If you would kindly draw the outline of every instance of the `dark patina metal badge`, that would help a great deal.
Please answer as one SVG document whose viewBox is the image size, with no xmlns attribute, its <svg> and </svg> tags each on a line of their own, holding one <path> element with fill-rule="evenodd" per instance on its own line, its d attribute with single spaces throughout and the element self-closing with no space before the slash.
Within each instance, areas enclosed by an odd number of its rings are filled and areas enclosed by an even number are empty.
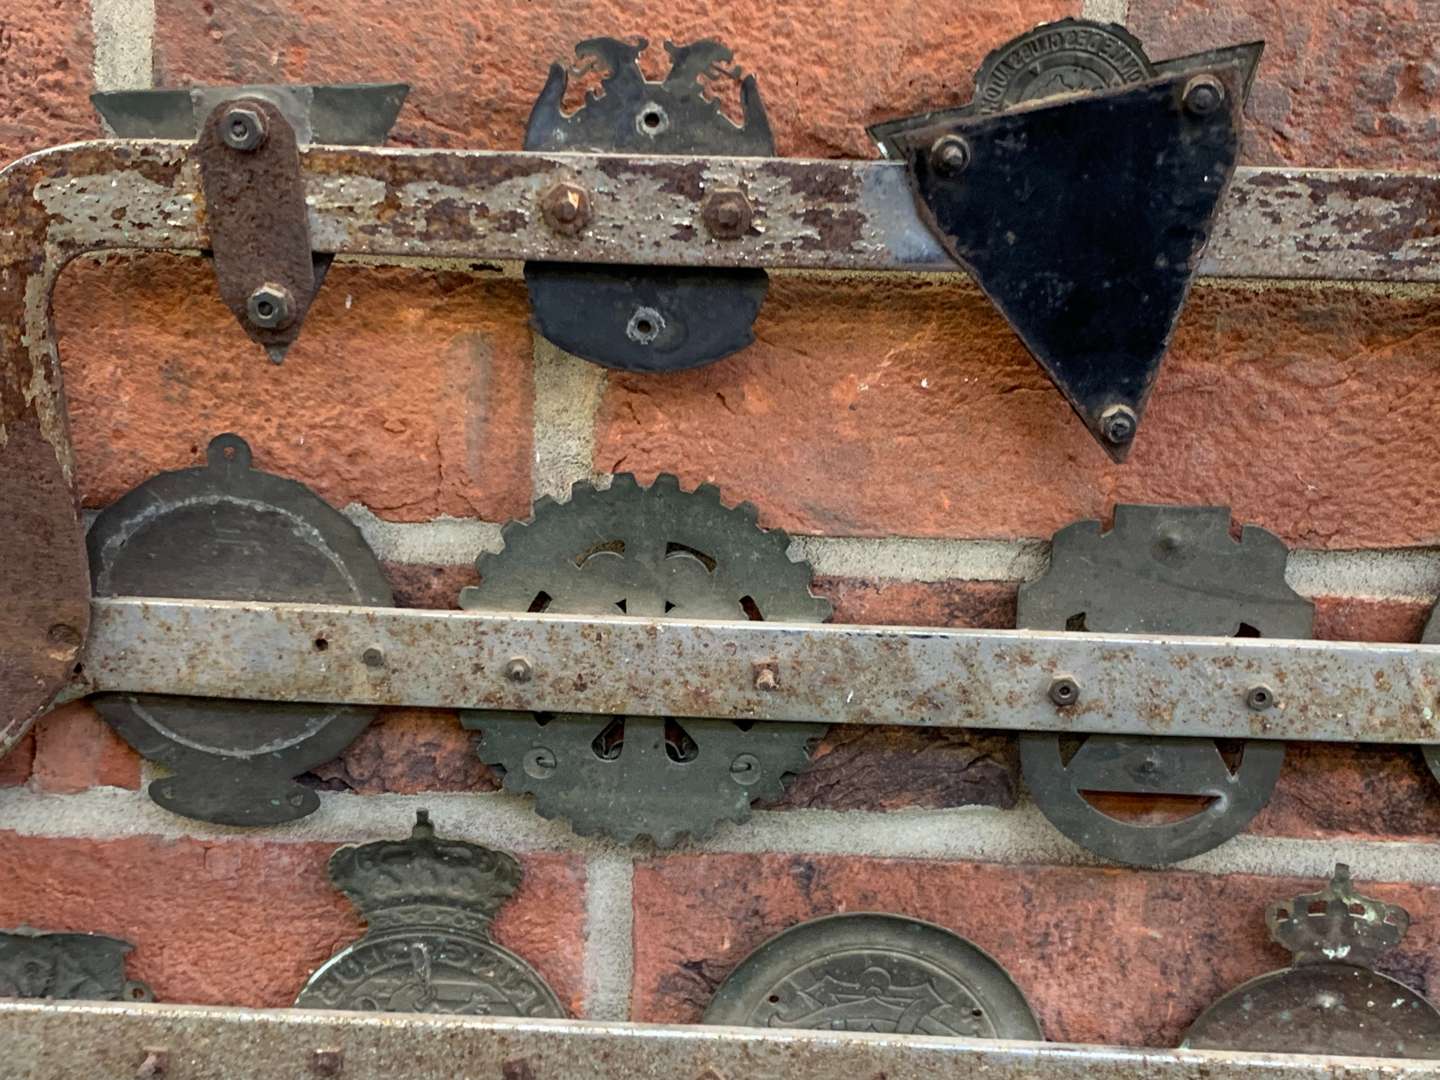
<svg viewBox="0 0 1440 1080">
<path fill-rule="evenodd" d="M 100 514 L 86 537 L 95 595 L 306 602 L 390 606 L 394 600 L 379 562 L 354 524 L 300 483 L 251 468 L 251 449 L 240 436 L 224 433 L 210 442 L 205 466 L 161 474 L 140 485 Z M 108 694 L 91 699 L 95 707 L 141 755 L 174 769 L 174 775 L 151 782 L 149 794 L 161 807 L 186 816 L 231 825 L 281 824 L 312 813 L 319 805 L 318 795 L 290 778 L 337 755 L 372 721 L 375 709 L 351 706 L 232 701 L 143 694 Z M 328 643 L 318 638 L 314 649 L 322 654 Z"/>
<path fill-rule="evenodd" d="M 1118 505 L 1109 531 L 1096 520 L 1075 522 L 1054 534 L 1050 567 L 1042 577 L 1021 586 L 1016 625 L 1024 629 L 1117 633 L 1310 638 L 1314 605 L 1291 589 L 1284 578 L 1288 551 L 1276 536 L 1256 526 L 1244 526 L 1235 540 L 1227 508 Z M 1080 737 L 1028 732 L 1020 737 L 1022 772 L 1032 796 L 1046 817 L 1071 840 L 1108 859 L 1138 865 L 1165 865 L 1205 852 L 1239 833 L 1268 801 L 1284 761 L 1284 743 L 1253 739 L 1232 745 L 1205 739 L 1100 735 Z M 1060 713 L 1085 706 L 1085 688 L 1057 675 L 1050 693 Z M 1285 707 L 1277 687 L 1252 686 L 1246 703 L 1258 714 Z"/>
<path fill-rule="evenodd" d="M 1033 1040 L 1044 1038 L 1037 1021 L 1021 991 L 997 962 L 975 945 L 939 926 L 882 912 L 825 916 L 785 930 L 755 950 L 723 981 L 703 1018 L 709 1024 Z"/>
<path fill-rule="evenodd" d="M 567 1013 L 538 973 L 519 957 L 491 941 L 489 929 L 494 916 L 519 885 L 522 875 L 518 862 L 507 853 L 464 842 L 437 838 L 427 812 L 421 809 L 409 840 L 342 847 L 329 859 L 331 881 L 362 911 L 370 925 L 363 937 L 334 956 L 312 975 L 295 1003 L 303 1008 L 563 1018 Z"/>
<path fill-rule="evenodd" d="M 1325 888 L 1270 906 L 1265 917 L 1273 939 L 1293 953 L 1292 967 L 1251 979 L 1220 998 L 1195 1021 L 1181 1046 L 1188 1048 L 1369 1057 L 1440 1058 L 1440 1012 L 1422 996 L 1396 980 L 1373 970 L 1378 956 L 1400 943 L 1411 921 L 1405 909 L 1360 895 L 1353 887 L 1347 865 L 1339 864 Z"/>
<path fill-rule="evenodd" d="M 153 996 L 148 984 L 125 978 L 124 959 L 133 947 L 121 939 L 94 933 L 62 932 L 48 933 L 22 928 L 0 932 L 0 997 L 90 1000 L 151 1001 Z"/>
</svg>

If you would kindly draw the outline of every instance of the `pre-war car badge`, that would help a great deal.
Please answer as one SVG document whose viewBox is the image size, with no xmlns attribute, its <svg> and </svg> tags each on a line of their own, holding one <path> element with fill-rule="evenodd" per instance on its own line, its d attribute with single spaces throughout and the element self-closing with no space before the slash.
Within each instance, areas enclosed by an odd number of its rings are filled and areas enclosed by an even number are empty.
<svg viewBox="0 0 1440 1080">
<path fill-rule="evenodd" d="M 470 843 L 437 838 L 427 811 L 420 810 L 409 840 L 340 847 L 329 860 L 331 881 L 365 914 L 370 926 L 359 940 L 340 951 L 314 973 L 298 997 L 296 1007 L 367 1011 L 426 1012 L 500 1016 L 563 1017 L 566 1012 L 541 976 L 523 959 L 490 940 L 490 922 L 521 882 L 522 870 L 512 855 Z"/>
</svg>

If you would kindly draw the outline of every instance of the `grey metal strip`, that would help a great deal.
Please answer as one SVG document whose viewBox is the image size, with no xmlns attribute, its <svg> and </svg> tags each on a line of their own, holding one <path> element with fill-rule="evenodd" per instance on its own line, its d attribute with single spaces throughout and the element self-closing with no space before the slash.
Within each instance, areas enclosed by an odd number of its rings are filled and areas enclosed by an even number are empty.
<svg viewBox="0 0 1440 1080">
<path fill-rule="evenodd" d="M 112 691 L 341 703 L 1025 730 L 1391 743 L 1440 743 L 1435 707 L 1440 684 L 1440 646 L 1287 640 L 639 619 L 349 607 L 306 604 L 111 598 L 95 600 L 81 678 L 67 696 Z M 1056 705 L 1051 687 L 1061 676 L 1074 681 L 1079 694 Z"/>
<path fill-rule="evenodd" d="M 373 256 L 858 270 L 957 270 L 918 218 L 903 165 L 895 162 L 726 157 L 657 157 L 313 147 L 302 151 L 313 241 L 318 251 Z M 1199 272 L 1206 276 L 1440 282 L 1440 238 L 1433 227 L 1430 209 L 1440 201 L 1440 175 L 1365 170 L 1239 169 Z M 37 197 L 51 214 L 48 240 L 69 250 L 207 248 L 198 178 L 186 143 L 112 141 L 74 145 L 31 156 L 10 168 L 34 170 Z M 754 235 L 721 242 L 698 226 L 704 193 L 717 187 L 742 187 L 757 209 Z M 550 230 L 538 208 L 541 195 L 560 180 L 578 184 L 591 193 L 592 223 L 576 237 Z M 67 158 L 86 158 L 84 171 L 69 169 Z"/>
<path fill-rule="evenodd" d="M 571 1020 L 530 1020 L 402 1013 L 340 1013 L 312 1010 L 253 1010 L 197 1006 L 0 1002 L 0 1042 L 5 1048 L 4 1074 L 42 1080 L 148 1075 L 173 1080 L 288 1080 L 305 1075 L 334 1075 L 349 1080 L 447 1080 L 459 1076 L 532 1080 L 625 1080 L 638 1077 L 716 1080 L 829 1080 L 843 1076 L 925 1080 L 938 1076 L 983 1076 L 991 1080 L 1317 1080 L 1440 1077 L 1440 1062 L 1210 1051 L 1147 1049 L 822 1031 L 655 1025 Z"/>
</svg>

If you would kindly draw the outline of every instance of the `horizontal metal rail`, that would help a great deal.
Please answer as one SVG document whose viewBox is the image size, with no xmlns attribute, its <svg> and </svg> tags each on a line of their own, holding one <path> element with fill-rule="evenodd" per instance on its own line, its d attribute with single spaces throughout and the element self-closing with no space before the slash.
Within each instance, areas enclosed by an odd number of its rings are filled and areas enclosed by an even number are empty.
<svg viewBox="0 0 1440 1080">
<path fill-rule="evenodd" d="M 1440 646 L 998 630 L 976 630 L 510 614 L 250 602 L 109 598 L 95 600 L 81 673 L 67 696 L 113 691 L 267 700 L 863 724 L 1389 743 L 1439 743 Z M 1049 697 L 1053 680 L 1064 676 L 1079 686 L 1076 704 L 1059 707 Z"/>
<path fill-rule="evenodd" d="M 43 1080 L 150 1075 L 172 1080 L 287 1080 L 329 1074 L 351 1080 L 451 1080 L 462 1077 L 502 1080 L 631 1080 L 640 1076 L 683 1080 L 832 1080 L 836 1077 L 930 1080 L 937 1076 L 982 1076 L 989 1080 L 1357 1080 L 1440 1077 L 1440 1062 L 1185 1050 L 1163 1050 L 845 1032 L 657 1025 L 567 1020 L 536 1020 L 422 1014 L 243 1009 L 149 1004 L 0 1002 L 0 1074 Z"/>
<path fill-rule="evenodd" d="M 301 151 L 313 244 L 320 251 L 353 255 L 860 270 L 958 270 L 918 217 L 901 162 L 717 157 L 665 157 L 312 147 Z M 1205 276 L 1440 282 L 1440 237 L 1432 213 L 1440 197 L 1440 175 L 1347 170 L 1238 169 L 1199 272 Z M 198 170 L 187 143 L 111 141 L 63 147 L 20 161 L 11 170 L 38 170 L 35 196 L 51 215 L 50 240 L 73 249 L 202 249 L 208 244 Z M 711 189 L 743 186 L 755 209 L 755 236 L 717 240 L 699 226 L 703 198 Z M 561 180 L 581 185 L 591 194 L 592 224 L 575 237 L 548 228 L 538 208 L 542 194 Z"/>
</svg>

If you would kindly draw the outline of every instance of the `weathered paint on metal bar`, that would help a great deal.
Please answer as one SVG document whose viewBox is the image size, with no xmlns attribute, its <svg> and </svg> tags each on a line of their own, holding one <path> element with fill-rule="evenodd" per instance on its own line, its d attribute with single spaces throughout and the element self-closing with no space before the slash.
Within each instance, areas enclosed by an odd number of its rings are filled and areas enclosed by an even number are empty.
<svg viewBox="0 0 1440 1080">
<path fill-rule="evenodd" d="M 519 1080 L 632 1080 L 638 1076 L 688 1080 L 832 1080 L 841 1077 L 929 1080 L 937 1076 L 981 1076 L 991 1080 L 1402 1080 L 1440 1077 L 1440 1062 L 1210 1051 L 1145 1049 L 845 1032 L 658 1025 L 572 1020 L 538 1020 L 422 1014 L 243 1009 L 149 1004 L 0 1002 L 0 1043 L 5 1047 L 2 1073 L 40 1080 L 151 1075 L 171 1080 L 287 1080 L 308 1075 L 334 1075 L 349 1080 L 448 1080 L 461 1077 Z"/>
<path fill-rule="evenodd" d="M 969 728 L 1389 743 L 1440 743 L 1435 707 L 1440 685 L 1440 646 L 1047 632 L 555 616 L 247 602 L 112 598 L 95 600 L 82 680 L 70 694 L 115 691 L 292 701 Z M 1063 674 L 1080 685 L 1078 703 L 1061 708 L 1049 700 L 1051 681 Z M 1247 703 L 1251 689 L 1264 686 L 1272 705 L 1258 712 Z M 756 688 L 762 669 L 776 676 L 775 689 Z M 516 657 L 525 660 L 523 682 L 508 674 Z"/>
<path fill-rule="evenodd" d="M 725 158 L 671 158 L 310 147 L 301 153 L 312 238 L 318 251 L 373 256 L 864 270 L 954 270 L 918 217 L 900 164 L 887 162 Z M 0 757 L 9 751 L 64 685 L 88 631 L 88 581 L 83 539 L 71 485 L 73 461 L 51 313 L 52 287 L 66 263 L 83 252 L 103 250 L 201 250 L 209 245 L 198 162 L 186 142 L 116 140 L 74 144 L 29 155 L 0 172 L 0 503 L 12 512 L 0 562 L 0 663 Z M 1440 176 L 1332 170 L 1250 169 L 1236 175 L 1200 273 L 1212 275 L 1440 282 Z M 744 187 L 756 209 L 756 228 L 746 238 L 718 241 L 697 225 L 704 193 L 715 185 Z M 591 191 L 594 222 L 577 237 L 551 232 L 537 208 L 542 193 L 561 179 L 581 184 Z"/>
</svg>

